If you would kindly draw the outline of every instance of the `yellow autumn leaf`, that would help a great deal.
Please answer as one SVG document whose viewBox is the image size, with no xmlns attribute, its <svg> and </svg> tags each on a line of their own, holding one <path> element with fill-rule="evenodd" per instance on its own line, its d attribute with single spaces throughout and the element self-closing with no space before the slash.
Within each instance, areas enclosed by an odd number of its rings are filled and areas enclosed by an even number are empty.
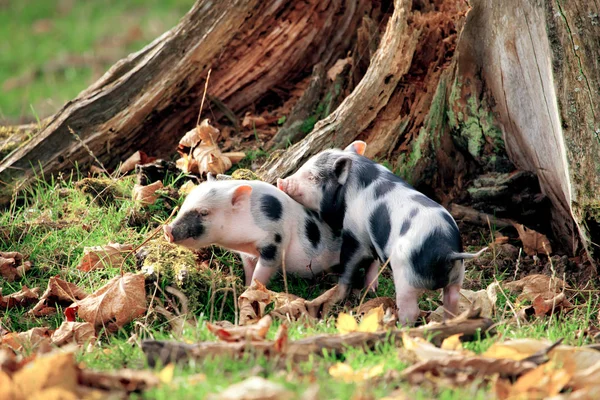
<svg viewBox="0 0 600 400">
<path fill-rule="evenodd" d="M 462 342 L 460 341 L 460 337 L 464 334 L 460 333 L 451 336 L 444 339 L 441 345 L 441 349 L 446 350 L 457 350 L 459 351 L 463 349 Z"/>
<path fill-rule="evenodd" d="M 338 316 L 336 325 L 338 332 L 342 334 L 346 334 L 357 330 L 358 325 L 355 319 L 351 315 L 344 313 L 340 313 Z"/>
<path fill-rule="evenodd" d="M 518 339 L 500 343 L 494 343 L 487 351 L 482 354 L 485 357 L 504 359 L 509 359 L 519 361 L 524 359 L 537 352 L 546 348 L 551 344 L 551 342 L 532 339 Z"/>
<path fill-rule="evenodd" d="M 329 374 L 336 379 L 340 379 L 347 383 L 352 383 L 361 382 L 366 380 L 371 379 L 383 373 L 384 366 L 383 364 L 379 364 L 370 368 L 365 368 L 355 371 L 350 365 L 342 363 L 338 363 L 329 368 Z"/>
<path fill-rule="evenodd" d="M 173 381 L 175 365 L 174 363 L 169 363 L 159 372 L 158 376 L 160 381 L 164 384 L 168 384 L 172 382 Z"/>
<path fill-rule="evenodd" d="M 362 319 L 360 324 L 358 326 L 357 330 L 360 332 L 375 332 L 378 330 L 380 321 L 383 319 L 384 313 L 383 307 L 381 304 L 379 307 L 371 309 Z"/>
</svg>

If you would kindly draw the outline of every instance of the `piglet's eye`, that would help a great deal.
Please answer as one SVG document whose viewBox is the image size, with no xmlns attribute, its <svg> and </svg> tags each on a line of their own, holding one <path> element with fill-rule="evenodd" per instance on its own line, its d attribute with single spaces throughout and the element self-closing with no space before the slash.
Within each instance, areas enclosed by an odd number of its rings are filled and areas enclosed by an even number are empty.
<svg viewBox="0 0 600 400">
<path fill-rule="evenodd" d="M 315 182 L 317 180 L 315 175 L 311 173 L 309 173 L 308 176 L 308 180 L 312 182 Z"/>
<path fill-rule="evenodd" d="M 200 211 L 200 215 L 202 216 L 206 216 L 209 215 L 209 210 L 207 209 L 201 209 Z"/>
</svg>

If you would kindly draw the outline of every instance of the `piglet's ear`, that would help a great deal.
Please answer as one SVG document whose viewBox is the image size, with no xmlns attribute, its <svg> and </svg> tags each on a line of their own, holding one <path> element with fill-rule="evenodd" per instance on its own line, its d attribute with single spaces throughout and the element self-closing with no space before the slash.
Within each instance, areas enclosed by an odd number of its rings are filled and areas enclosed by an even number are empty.
<svg viewBox="0 0 600 400">
<path fill-rule="evenodd" d="M 231 199 L 232 205 L 232 206 L 237 207 L 238 207 L 242 204 L 244 200 L 249 199 L 250 196 L 252 192 L 252 187 L 249 185 L 240 185 L 233 190 L 232 201 Z"/>
<path fill-rule="evenodd" d="M 367 146 L 366 142 L 362 141 L 355 141 L 349 145 L 343 150 L 348 151 L 355 153 L 359 155 L 364 155 Z"/>
<path fill-rule="evenodd" d="M 342 156 L 335 161 L 334 166 L 334 173 L 337 178 L 339 184 L 341 185 L 345 184 L 348 178 L 350 169 L 352 164 L 352 159 L 349 157 Z"/>
</svg>

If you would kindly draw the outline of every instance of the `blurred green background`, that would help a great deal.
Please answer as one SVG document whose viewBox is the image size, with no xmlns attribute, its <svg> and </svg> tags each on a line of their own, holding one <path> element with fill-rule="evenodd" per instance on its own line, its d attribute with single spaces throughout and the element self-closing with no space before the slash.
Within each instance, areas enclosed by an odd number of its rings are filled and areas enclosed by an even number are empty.
<svg viewBox="0 0 600 400">
<path fill-rule="evenodd" d="M 29 123 L 53 114 L 67 101 L 71 99 L 97 79 L 118 60 L 139 49 L 175 25 L 193 5 L 193 0 L 0 0 L 0 125 Z"/>
</svg>

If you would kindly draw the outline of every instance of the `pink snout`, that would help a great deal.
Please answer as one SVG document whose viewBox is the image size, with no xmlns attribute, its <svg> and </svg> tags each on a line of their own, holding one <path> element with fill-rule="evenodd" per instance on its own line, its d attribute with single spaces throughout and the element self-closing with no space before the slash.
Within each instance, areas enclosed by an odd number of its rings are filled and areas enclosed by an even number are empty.
<svg viewBox="0 0 600 400">
<path fill-rule="evenodd" d="M 282 191 L 291 197 L 297 200 L 301 197 L 301 193 L 298 189 L 297 181 L 289 177 L 284 179 L 278 178 L 277 185 L 278 189 Z"/>
<path fill-rule="evenodd" d="M 172 229 L 170 225 L 165 225 L 163 226 L 164 236 L 165 240 L 170 243 L 174 243 L 174 238 L 172 234 Z"/>
<path fill-rule="evenodd" d="M 278 189 L 282 191 L 287 193 L 288 181 L 285 179 L 278 178 L 277 181 L 277 185 Z"/>
</svg>

